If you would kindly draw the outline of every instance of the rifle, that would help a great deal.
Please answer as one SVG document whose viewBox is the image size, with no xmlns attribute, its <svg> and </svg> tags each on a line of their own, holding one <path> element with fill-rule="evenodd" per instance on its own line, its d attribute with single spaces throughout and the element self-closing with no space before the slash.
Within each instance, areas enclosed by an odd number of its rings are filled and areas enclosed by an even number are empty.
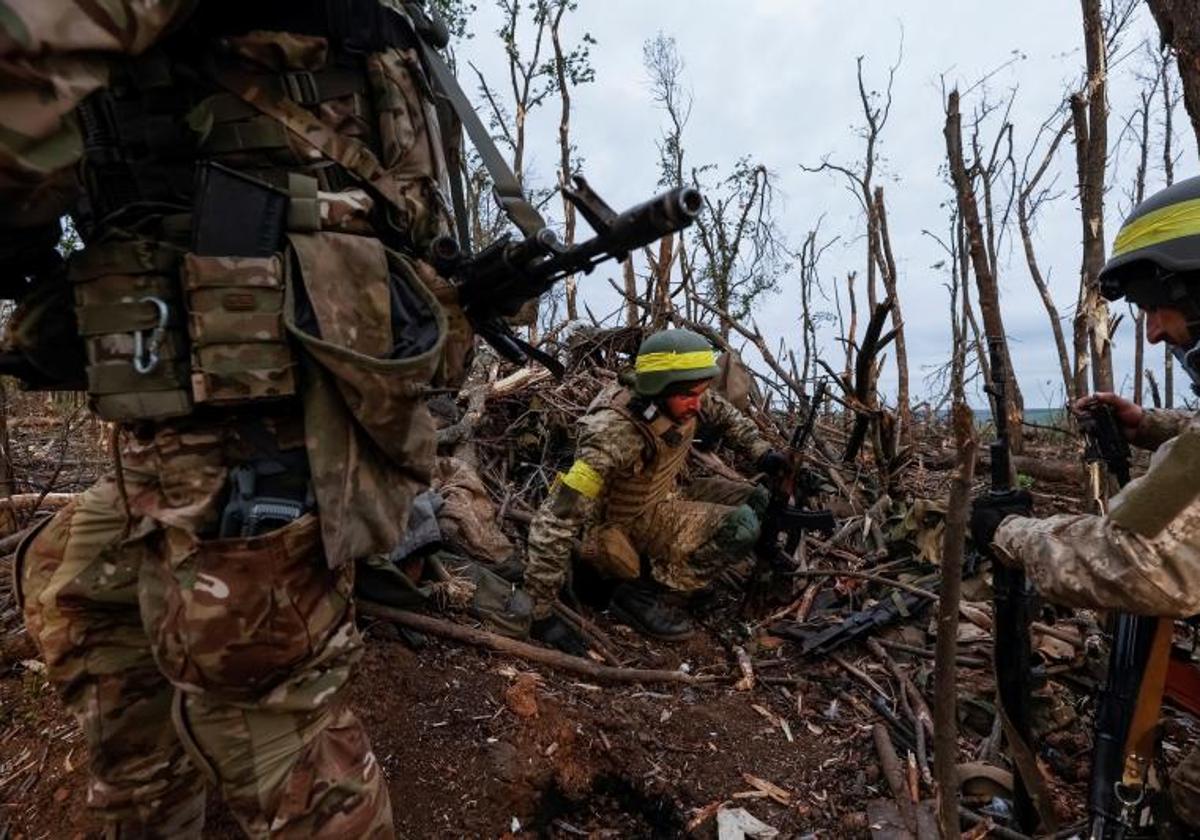
<svg viewBox="0 0 1200 840">
<path fill-rule="evenodd" d="M 1144 806 L 1146 774 L 1152 760 L 1159 714 L 1166 683 L 1173 631 L 1172 619 L 1118 613 L 1111 616 L 1112 643 L 1105 682 L 1100 689 L 1097 701 L 1089 800 L 1092 840 L 1116 840 L 1130 835 Z M 1101 404 L 1092 408 L 1078 423 L 1085 438 L 1084 462 L 1095 465 L 1103 463 L 1123 488 L 1130 480 L 1130 449 L 1120 430 L 1110 406 Z"/>
<path fill-rule="evenodd" d="M 1013 810 L 1014 821 L 1020 831 L 1031 835 L 1037 827 L 1038 815 L 1028 786 L 1038 784 L 1036 761 L 1030 747 L 1031 648 L 1030 627 L 1032 615 L 1031 596 L 1023 569 L 1007 567 L 993 558 L 992 567 L 994 595 L 994 658 L 1001 719 L 1015 768 Z M 1004 360 L 1004 339 L 1000 336 L 988 336 L 991 371 L 991 382 L 987 389 L 993 398 L 996 438 L 990 445 L 991 464 L 990 491 L 991 496 L 1002 496 L 1013 492 L 1009 444 L 1007 378 Z"/>
<path fill-rule="evenodd" d="M 837 524 L 830 510 L 809 511 L 805 509 L 808 493 L 801 480 L 799 488 L 795 468 L 787 474 L 779 476 L 769 483 L 770 498 L 763 518 L 759 537 L 755 550 L 757 556 L 774 571 L 785 572 L 792 569 L 791 558 L 797 547 L 804 531 L 809 530 L 830 534 Z M 807 418 L 795 428 L 788 445 L 794 459 L 798 461 L 812 433 L 819 410 L 824 398 L 827 383 L 822 379 L 815 388 Z M 779 548 L 780 535 L 786 535 L 784 549 Z"/>
<path fill-rule="evenodd" d="M 888 597 L 882 597 L 872 606 L 849 615 L 836 624 L 824 627 L 813 628 L 794 622 L 777 622 L 770 627 L 771 634 L 789 639 L 799 644 L 801 656 L 827 656 L 853 641 L 873 635 L 880 629 L 895 623 L 902 618 L 909 618 L 919 615 L 931 602 L 928 598 L 907 591 L 895 591 Z M 932 592 L 937 592 L 940 585 L 940 576 L 919 580 L 914 583 Z"/>
<path fill-rule="evenodd" d="M 507 359 L 520 364 L 532 357 L 560 377 L 564 369 L 555 359 L 515 336 L 505 319 L 563 279 L 577 273 L 590 273 L 598 264 L 610 259 L 623 261 L 630 252 L 688 227 L 704 206 L 699 190 L 680 186 L 618 214 L 578 174 L 560 191 L 594 229 L 595 237 L 569 248 L 563 245 L 524 192 L 523 186 L 501 154 L 440 52 L 448 43 L 449 31 L 435 8 L 410 0 L 326 0 L 330 31 L 351 51 L 372 52 L 399 43 L 413 43 L 420 52 L 439 104 L 439 117 L 461 123 L 492 180 L 493 194 L 499 206 L 522 234 L 521 240 L 506 234 L 473 256 L 465 252 L 470 242 L 458 144 L 449 129 L 443 133 L 443 149 L 458 235 L 436 237 L 429 246 L 429 262 L 444 276 L 454 278 L 459 287 L 459 302 L 477 333 Z"/>
<path fill-rule="evenodd" d="M 442 275 L 454 277 L 459 286 L 459 301 L 478 334 L 507 359 L 519 363 L 532 356 L 559 375 L 563 372 L 560 364 L 516 337 L 504 318 L 515 314 L 525 302 L 539 296 L 561 280 L 576 273 L 589 273 L 600 263 L 610 259 L 623 261 L 631 251 L 680 231 L 690 225 L 702 207 L 702 195 L 692 187 L 674 188 L 618 215 L 580 175 L 574 175 L 572 188 L 563 186 L 562 193 L 572 203 L 597 234 L 591 238 L 568 248 L 561 244 L 553 230 L 545 226 L 517 242 L 507 233 L 473 256 L 464 256 L 457 240 L 448 236 L 436 237 L 431 246 L 432 263 Z"/>
</svg>

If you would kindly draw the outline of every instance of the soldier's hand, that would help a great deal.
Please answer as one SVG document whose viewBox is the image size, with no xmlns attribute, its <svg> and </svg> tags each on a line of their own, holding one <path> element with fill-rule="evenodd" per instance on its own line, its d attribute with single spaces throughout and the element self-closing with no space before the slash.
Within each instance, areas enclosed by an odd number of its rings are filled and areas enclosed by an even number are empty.
<svg viewBox="0 0 1200 840">
<path fill-rule="evenodd" d="M 586 640 L 557 616 L 552 615 L 543 619 L 537 620 L 532 623 L 530 634 L 535 639 L 547 645 L 574 656 L 586 656 L 588 649 Z"/>
<path fill-rule="evenodd" d="M 1033 506 L 1032 497 L 1027 490 L 1015 490 L 1000 494 L 987 493 L 978 497 L 973 502 L 969 525 L 971 534 L 977 548 L 982 551 L 986 551 L 992 543 L 997 529 L 1009 515 L 1030 516 Z"/>
<path fill-rule="evenodd" d="M 756 467 L 758 471 L 764 473 L 772 478 L 777 478 L 786 474 L 791 467 L 791 462 L 786 454 L 778 450 L 770 449 L 759 458 Z"/>
<path fill-rule="evenodd" d="M 1099 392 L 1077 400 L 1072 407 L 1073 412 L 1078 415 L 1084 414 L 1099 404 L 1105 404 L 1111 407 L 1124 436 L 1128 440 L 1133 440 L 1144 417 L 1145 413 L 1141 406 L 1112 392 Z"/>
</svg>

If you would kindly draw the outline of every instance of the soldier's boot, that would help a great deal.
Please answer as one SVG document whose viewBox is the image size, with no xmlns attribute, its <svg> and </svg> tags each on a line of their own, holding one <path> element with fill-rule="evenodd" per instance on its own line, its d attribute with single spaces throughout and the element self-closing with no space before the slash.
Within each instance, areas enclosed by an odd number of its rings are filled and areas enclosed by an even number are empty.
<svg viewBox="0 0 1200 840">
<path fill-rule="evenodd" d="M 686 613 L 675 605 L 660 588 L 640 582 L 625 582 L 615 588 L 610 605 L 611 612 L 620 620 L 648 636 L 665 641 L 681 641 L 691 637 L 694 632 L 694 626 Z"/>
</svg>

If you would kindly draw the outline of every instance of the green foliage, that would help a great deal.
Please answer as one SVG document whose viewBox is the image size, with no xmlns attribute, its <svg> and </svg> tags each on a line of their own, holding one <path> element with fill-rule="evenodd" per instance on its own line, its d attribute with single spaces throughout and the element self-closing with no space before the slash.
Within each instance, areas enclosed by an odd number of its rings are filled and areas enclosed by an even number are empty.
<svg viewBox="0 0 1200 840">
<path fill-rule="evenodd" d="M 1033 477 L 1023 473 L 1018 473 L 1017 478 L 1017 484 L 1020 489 L 1028 490 L 1034 488 L 1035 481 Z"/>
</svg>

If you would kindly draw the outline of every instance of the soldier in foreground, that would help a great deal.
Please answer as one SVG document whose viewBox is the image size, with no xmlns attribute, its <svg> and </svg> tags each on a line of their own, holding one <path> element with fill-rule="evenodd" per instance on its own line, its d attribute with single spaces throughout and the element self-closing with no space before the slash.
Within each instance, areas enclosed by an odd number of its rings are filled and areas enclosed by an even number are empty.
<svg viewBox="0 0 1200 840">
<path fill-rule="evenodd" d="M 443 283 L 418 256 L 448 227 L 441 139 L 417 43 L 430 25 L 416 3 L 307 1 L 251 3 L 15 0 L 0 14 L 0 296 L 19 301 L 5 337 L 5 369 L 41 386 L 85 387 L 99 416 L 115 423 L 116 469 L 50 520 L 17 551 L 17 587 L 29 631 L 47 663 L 47 675 L 85 731 L 89 754 L 87 799 L 111 837 L 200 838 L 207 783 L 217 787 L 246 833 L 254 837 L 388 838 L 393 832 L 387 787 L 362 726 L 348 707 L 347 680 L 362 647 L 351 605 L 353 558 L 389 549 L 400 539 L 414 489 L 428 482 L 434 451 L 433 425 L 420 396 L 451 356 Z M 69 214 L 86 245 L 63 262 L 56 249 L 62 215 Z"/>
<path fill-rule="evenodd" d="M 1040 593 L 1053 602 L 1076 607 L 1119 610 L 1135 614 L 1182 618 L 1200 613 L 1200 416 L 1187 411 L 1147 410 L 1112 393 L 1098 393 L 1077 403 L 1080 411 L 1096 400 L 1111 406 L 1126 438 L 1137 446 L 1154 451 L 1148 472 L 1112 498 L 1107 515 L 1058 515 L 1042 519 L 1031 519 L 1029 494 L 975 500 L 970 532 L 978 546 L 990 546 L 1001 563 L 1023 566 Z M 1136 208 L 1117 235 L 1113 255 L 1100 276 L 1101 289 L 1109 300 L 1127 299 L 1145 312 L 1147 336 L 1152 343 L 1166 342 L 1200 393 L 1200 178 L 1189 179 L 1157 193 Z M 1195 748 L 1171 777 L 1172 797 L 1178 815 L 1194 828 L 1200 828 L 1200 753 Z"/>
<path fill-rule="evenodd" d="M 587 648 L 581 639 L 551 613 L 553 603 L 566 578 L 576 540 L 583 536 L 578 558 L 602 576 L 618 582 L 611 596 L 611 610 L 620 618 L 649 636 L 666 640 L 686 639 L 692 632 L 691 622 L 669 593 L 691 593 L 708 586 L 718 572 L 753 548 L 768 497 L 764 489 L 751 484 L 715 478 L 696 480 L 678 495 L 677 482 L 699 424 L 724 435 L 726 442 L 750 456 L 762 472 L 775 473 L 786 468 L 786 456 L 771 449 L 750 420 L 708 386 L 718 372 L 711 343 L 692 331 L 677 329 L 651 334 L 638 349 L 633 389 L 618 386 L 601 393 L 580 420 L 575 462 L 555 484 L 530 525 L 525 586 L 534 601 L 534 637 L 574 654 Z"/>
</svg>

